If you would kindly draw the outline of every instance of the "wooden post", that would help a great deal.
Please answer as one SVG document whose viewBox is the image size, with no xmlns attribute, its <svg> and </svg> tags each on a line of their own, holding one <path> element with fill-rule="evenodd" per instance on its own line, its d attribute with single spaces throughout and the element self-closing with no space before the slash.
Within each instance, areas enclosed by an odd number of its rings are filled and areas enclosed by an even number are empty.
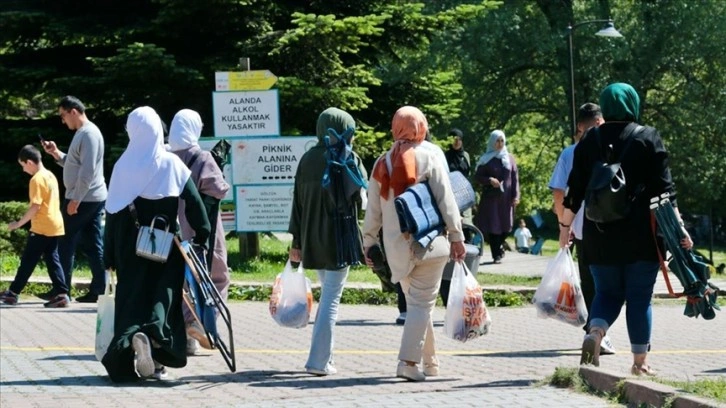
<svg viewBox="0 0 726 408">
<path fill-rule="evenodd" d="M 243 262 L 259 257 L 260 253 L 259 240 L 258 234 L 253 232 L 240 232 L 238 235 L 240 260 Z M 239 66 L 242 71 L 248 71 L 251 69 L 250 62 L 250 58 L 246 57 L 242 57 L 239 61 Z"/>
<path fill-rule="evenodd" d="M 252 233 L 238 232 L 239 247 L 239 251 L 240 257 L 242 262 L 256 258 L 260 256 L 259 238 L 258 234 L 253 232 Z"/>
</svg>

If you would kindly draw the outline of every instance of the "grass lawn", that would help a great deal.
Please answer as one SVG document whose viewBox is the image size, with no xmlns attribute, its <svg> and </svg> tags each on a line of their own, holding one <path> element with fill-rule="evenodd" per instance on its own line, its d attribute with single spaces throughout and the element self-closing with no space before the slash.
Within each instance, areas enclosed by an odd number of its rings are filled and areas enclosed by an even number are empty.
<svg viewBox="0 0 726 408">
<path fill-rule="evenodd" d="M 259 282 L 272 284 L 276 276 L 284 270 L 290 242 L 265 235 L 260 235 L 260 258 L 243 262 L 239 258 L 239 246 L 238 239 L 234 237 L 227 240 L 229 265 L 232 269 L 231 280 L 236 281 Z M 481 274 L 477 274 L 477 280 L 483 285 L 507 285 L 536 287 L 539 283 L 539 278 L 513 276 L 494 274 Z M 374 273 L 366 266 L 357 266 L 350 269 L 348 281 L 352 282 L 379 285 L 380 281 Z M 1 276 L 13 276 L 19 264 L 19 257 L 12 254 L 1 254 L 0 258 Z M 545 256 L 554 256 L 560 247 L 555 237 L 547 237 L 542 249 Z M 90 279 L 90 271 L 82 258 L 78 263 L 74 276 Z M 726 263 L 726 247 L 715 248 L 714 255 L 715 264 Z M 36 276 L 47 276 L 44 264 L 40 262 L 34 272 Z M 305 274 L 315 283 L 317 277 L 315 271 L 306 269 Z M 708 249 L 700 251 L 708 257 Z"/>
</svg>

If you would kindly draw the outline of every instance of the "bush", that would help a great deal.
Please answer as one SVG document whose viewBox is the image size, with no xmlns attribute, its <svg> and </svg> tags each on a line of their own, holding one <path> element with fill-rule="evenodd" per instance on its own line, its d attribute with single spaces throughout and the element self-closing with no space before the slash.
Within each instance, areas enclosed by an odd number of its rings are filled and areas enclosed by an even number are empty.
<svg viewBox="0 0 726 408">
<path fill-rule="evenodd" d="M 17 221 L 24 215 L 28 208 L 28 203 L 11 201 L 9 202 L 0 202 L 0 252 L 6 254 L 10 252 L 20 256 L 25 246 L 29 227 L 29 223 L 23 227 L 12 232 L 8 230 L 7 225 L 11 222 Z"/>
</svg>

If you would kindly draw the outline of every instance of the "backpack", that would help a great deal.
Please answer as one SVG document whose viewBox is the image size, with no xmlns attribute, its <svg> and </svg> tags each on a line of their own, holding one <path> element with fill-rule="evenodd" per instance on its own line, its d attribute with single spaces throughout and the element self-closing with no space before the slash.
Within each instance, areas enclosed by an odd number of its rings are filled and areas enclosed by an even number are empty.
<svg viewBox="0 0 726 408">
<path fill-rule="evenodd" d="M 622 160 L 630 144 L 634 138 L 634 134 L 644 127 L 631 122 L 622 132 L 629 134 L 616 162 L 613 158 L 614 154 L 612 145 L 608 145 L 607 150 L 601 145 L 601 139 L 599 129 L 595 129 L 596 142 L 600 149 L 601 159 L 595 163 L 585 193 L 585 215 L 588 219 L 597 223 L 609 223 L 624 219 L 630 214 L 632 203 L 635 197 L 628 194 L 625 174 L 621 166 Z"/>
</svg>

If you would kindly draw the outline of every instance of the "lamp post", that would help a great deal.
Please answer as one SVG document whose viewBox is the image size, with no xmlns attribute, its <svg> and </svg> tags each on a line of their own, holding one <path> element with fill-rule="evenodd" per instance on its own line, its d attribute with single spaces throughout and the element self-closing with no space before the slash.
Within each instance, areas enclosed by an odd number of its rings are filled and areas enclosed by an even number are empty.
<svg viewBox="0 0 726 408">
<path fill-rule="evenodd" d="M 603 37 L 611 37 L 615 38 L 623 36 L 614 28 L 613 20 L 609 19 L 598 19 L 594 20 L 590 20 L 568 25 L 566 33 L 568 38 L 569 64 L 570 84 L 570 103 L 571 135 L 575 135 L 577 130 L 576 125 L 576 104 L 575 100 L 576 96 L 575 89 L 574 73 L 573 50 L 573 33 L 576 28 L 586 24 L 599 23 L 605 23 L 605 25 L 602 29 L 595 33 L 595 35 Z"/>
</svg>

